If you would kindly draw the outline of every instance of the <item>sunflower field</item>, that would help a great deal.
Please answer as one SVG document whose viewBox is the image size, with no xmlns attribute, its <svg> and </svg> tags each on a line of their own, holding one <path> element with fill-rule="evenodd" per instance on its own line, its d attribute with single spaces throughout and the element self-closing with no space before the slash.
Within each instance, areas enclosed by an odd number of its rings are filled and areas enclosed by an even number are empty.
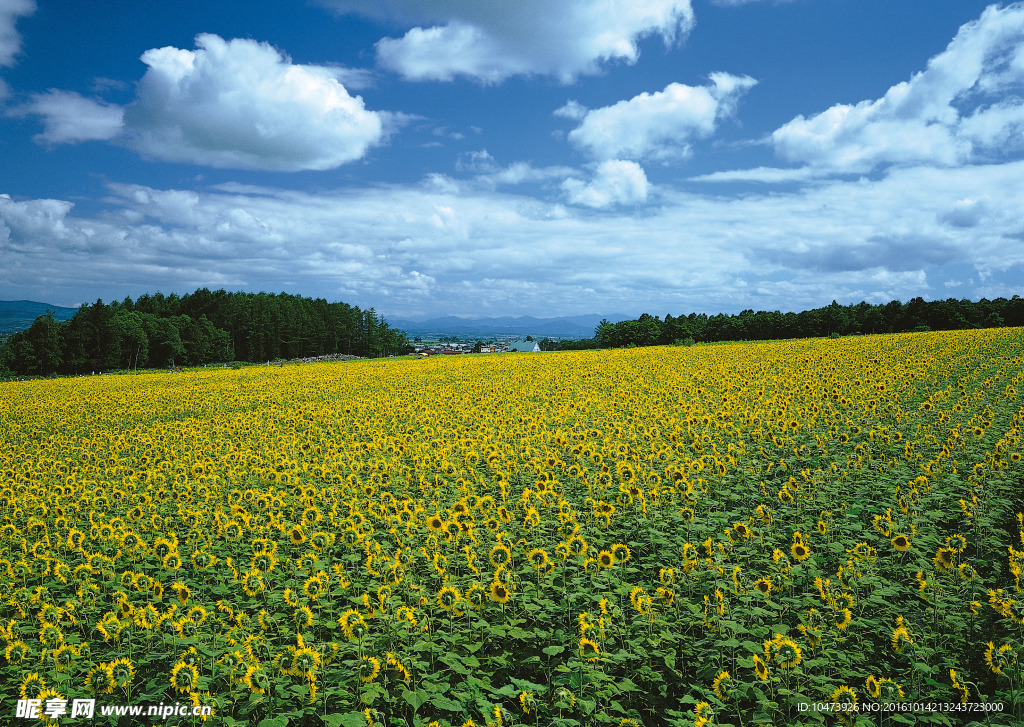
<svg viewBox="0 0 1024 727">
<path fill-rule="evenodd" d="M 94 699 L 97 704 L 183 704 L 212 706 L 212 716 L 171 716 L 164 724 L 457 727 L 617 725 L 1020 724 L 1024 721 L 1024 470 L 1021 457 L 1023 340 L 1021 328 L 794 341 L 543 354 L 506 354 L 108 376 L 0 384 L 0 720 L 8 723 L 141 724 L 117 715 L 14 720 L 17 701 Z"/>
</svg>

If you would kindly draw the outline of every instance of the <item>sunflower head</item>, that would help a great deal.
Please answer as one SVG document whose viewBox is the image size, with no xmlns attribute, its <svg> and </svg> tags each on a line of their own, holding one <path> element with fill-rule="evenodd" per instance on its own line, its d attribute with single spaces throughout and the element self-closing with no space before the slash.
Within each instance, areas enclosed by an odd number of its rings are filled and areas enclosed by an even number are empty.
<svg viewBox="0 0 1024 727">
<path fill-rule="evenodd" d="M 753 658 L 755 672 L 761 681 L 767 681 L 769 677 L 769 671 L 766 664 L 759 655 L 755 654 L 754 653 Z"/>
<path fill-rule="evenodd" d="M 374 681 L 380 673 L 380 661 L 376 658 L 371 656 L 363 655 L 358 664 L 358 670 L 360 681 L 367 683 Z"/>
<path fill-rule="evenodd" d="M 586 638 L 581 638 L 579 644 L 579 651 L 581 658 L 589 662 L 595 662 L 600 658 L 601 654 L 600 648 L 598 646 L 593 640 Z"/>
<path fill-rule="evenodd" d="M 712 688 L 717 697 L 724 702 L 730 699 L 735 688 L 735 683 L 728 671 L 721 671 L 716 677 L 712 684 Z"/>
</svg>

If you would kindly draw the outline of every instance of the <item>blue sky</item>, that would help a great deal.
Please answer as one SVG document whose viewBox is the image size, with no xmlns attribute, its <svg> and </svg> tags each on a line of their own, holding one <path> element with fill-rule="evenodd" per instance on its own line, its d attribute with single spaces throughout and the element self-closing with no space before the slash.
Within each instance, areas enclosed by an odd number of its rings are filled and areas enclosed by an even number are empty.
<svg viewBox="0 0 1024 727">
<path fill-rule="evenodd" d="M 904 2 L 865 0 L 600 0 L 489 2 L 474 0 L 352 0 L 144 3 L 108 0 L 98 4 L 0 0 L 0 298 L 38 300 L 63 305 L 203 287 L 293 293 L 344 301 L 397 317 L 737 312 L 743 309 L 800 310 L 832 302 L 1013 296 L 1024 284 L 1024 5 L 951 0 Z"/>
</svg>

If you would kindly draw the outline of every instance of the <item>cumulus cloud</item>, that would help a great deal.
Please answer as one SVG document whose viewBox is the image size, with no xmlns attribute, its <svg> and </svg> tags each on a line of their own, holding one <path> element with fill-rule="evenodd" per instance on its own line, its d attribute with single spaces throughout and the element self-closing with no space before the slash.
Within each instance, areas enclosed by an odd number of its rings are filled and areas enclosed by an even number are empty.
<svg viewBox="0 0 1024 727">
<path fill-rule="evenodd" d="M 37 141 L 53 144 L 72 143 L 93 140 L 110 140 L 121 134 L 123 119 L 123 109 L 119 106 L 87 98 L 77 93 L 53 90 L 34 95 L 29 103 L 15 110 L 16 115 L 37 115 L 43 118 L 44 132 L 33 137 Z"/>
<path fill-rule="evenodd" d="M 36 7 L 34 0 L 0 0 L 0 67 L 13 65 L 15 59 L 21 48 L 21 39 L 15 27 L 18 18 L 30 15 L 35 11 Z"/>
<path fill-rule="evenodd" d="M 596 208 L 603 208 L 615 205 L 626 205 L 639 203 L 646 200 L 648 192 L 648 181 L 642 167 L 633 161 L 615 159 L 602 162 L 597 168 L 592 180 L 588 182 L 572 177 L 565 180 L 562 187 L 571 203 Z"/>
<path fill-rule="evenodd" d="M 578 127 L 568 134 L 569 141 L 597 158 L 662 159 L 684 158 L 690 155 L 692 140 L 710 136 L 721 119 L 733 113 L 738 98 L 757 82 L 748 76 L 736 76 L 726 73 L 711 73 L 709 86 L 690 86 L 672 82 L 663 91 L 641 94 L 610 106 L 587 111 Z"/>
<path fill-rule="evenodd" d="M 575 121 L 580 121 L 585 117 L 589 109 L 584 106 L 575 100 L 570 100 L 565 104 L 554 111 L 553 115 Z"/>
<path fill-rule="evenodd" d="M 976 20 L 962 26 L 946 50 L 931 59 L 925 70 L 890 88 L 882 98 L 851 104 L 840 104 L 809 118 L 800 115 L 771 134 L 775 150 L 784 159 L 839 172 L 861 173 L 883 164 L 925 164 L 953 167 L 973 160 L 986 151 L 1018 136 L 1024 125 L 1024 101 L 1014 93 L 1024 90 L 1024 4 L 1016 3 L 1008 7 L 991 6 Z"/>
<path fill-rule="evenodd" d="M 48 143 L 67 143 L 100 139 L 113 140 L 152 158 L 226 168 L 289 171 L 331 169 L 363 157 L 371 147 L 382 142 L 389 130 L 402 121 L 402 115 L 368 111 L 361 97 L 350 95 L 340 79 L 352 76 L 343 68 L 296 64 L 270 45 L 246 39 L 225 40 L 214 34 L 197 35 L 195 51 L 166 47 L 146 51 L 140 58 L 149 68 L 137 86 L 135 99 L 124 108 L 60 90 L 37 95 L 18 112 L 40 115 L 45 131 L 35 138 Z"/>
<path fill-rule="evenodd" d="M 329 169 L 360 158 L 382 138 L 383 126 L 380 115 L 366 109 L 361 97 L 352 97 L 336 77 L 336 71 L 328 67 L 296 64 L 267 44 L 244 39 L 226 41 L 215 35 L 197 35 L 195 51 L 167 47 L 146 51 L 140 59 L 149 67 L 138 87 L 136 100 L 127 107 L 125 115 L 127 143 L 144 154 L 172 161 L 184 161 L 219 167 L 288 171 Z"/>
<path fill-rule="evenodd" d="M 634 63 L 639 56 L 638 41 L 645 36 L 660 35 L 667 45 L 686 35 L 695 23 L 690 0 L 651 0 L 641 3 L 630 0 L 581 0 L 553 3 L 542 0 L 518 0 L 514 2 L 479 2 L 463 0 L 379 0 L 373 4 L 355 0 L 320 0 L 340 12 L 352 12 L 392 22 L 415 24 L 402 38 L 383 38 L 376 45 L 378 63 L 412 81 L 436 80 L 449 81 L 460 75 L 493 84 L 515 75 L 551 75 L 566 83 L 583 74 L 598 73 L 604 63 L 615 61 Z"/>
</svg>

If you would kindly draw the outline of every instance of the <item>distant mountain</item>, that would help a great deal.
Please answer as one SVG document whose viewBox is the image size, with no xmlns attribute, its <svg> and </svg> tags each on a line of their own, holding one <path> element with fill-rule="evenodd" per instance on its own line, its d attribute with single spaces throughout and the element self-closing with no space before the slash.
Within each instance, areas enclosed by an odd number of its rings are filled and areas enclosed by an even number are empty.
<svg viewBox="0 0 1024 727">
<path fill-rule="evenodd" d="M 530 335 L 539 340 L 544 337 L 575 338 L 591 338 L 595 329 L 603 318 L 613 323 L 631 319 L 631 316 L 590 314 L 552 318 L 541 318 L 529 316 L 515 317 L 498 317 L 471 319 L 448 316 L 419 321 L 388 318 L 388 324 L 391 328 L 404 331 L 410 336 L 434 335 L 491 337 L 496 336 L 521 336 Z"/>
<path fill-rule="evenodd" d="M 9 334 L 29 329 L 38 316 L 46 314 L 47 309 L 51 311 L 55 320 L 60 321 L 66 321 L 73 317 L 78 310 L 77 308 L 69 308 L 31 301 L 0 301 L 0 334 Z"/>
</svg>

